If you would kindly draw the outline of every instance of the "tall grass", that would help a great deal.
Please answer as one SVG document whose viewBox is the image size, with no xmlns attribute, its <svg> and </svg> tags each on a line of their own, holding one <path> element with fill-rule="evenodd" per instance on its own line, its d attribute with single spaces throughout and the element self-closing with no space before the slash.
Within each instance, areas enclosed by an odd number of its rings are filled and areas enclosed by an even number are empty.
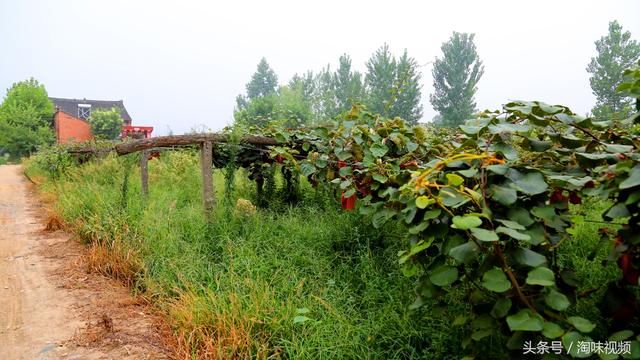
<svg viewBox="0 0 640 360">
<path fill-rule="evenodd" d="M 445 302 L 431 303 L 414 312 L 407 307 L 414 300 L 412 280 L 403 276 L 397 264 L 397 252 L 405 247 L 403 229 L 392 226 L 382 231 L 373 229 L 370 220 L 356 213 L 340 211 L 331 199 L 302 182 L 303 201 L 295 207 L 281 203 L 254 213 L 234 211 L 235 201 L 224 201 L 224 174 L 217 171 L 214 175 L 217 203 L 214 223 L 207 224 L 202 213 L 200 172 L 195 152 L 166 153 L 149 163 L 150 189 L 148 198 L 142 199 L 134 155 L 131 159 L 110 157 L 72 169 L 59 179 L 48 181 L 42 186 L 43 192 L 56 194 L 56 209 L 69 228 L 92 247 L 90 265 L 93 269 L 123 280 L 162 309 L 179 338 L 181 357 L 188 358 L 394 359 L 457 359 L 468 353 L 461 345 L 463 328 L 452 327 L 450 319 L 467 308 L 462 297 L 449 296 Z M 575 228 L 576 236 L 560 255 L 564 260 L 576 263 L 580 276 L 589 275 L 588 287 L 617 276 L 615 265 L 603 268 L 598 264 L 607 255 L 604 249 L 591 261 L 583 254 L 598 242 L 590 223 Z M 256 203 L 254 186 L 240 169 L 236 176 L 231 197 L 249 199 Z M 490 341 L 480 354 L 488 359 L 509 357 L 501 352 L 503 339 L 495 339 L 495 347 Z M 581 311 L 595 311 L 596 302 L 578 303 Z M 134 166 L 130 176 L 125 176 L 128 166 Z M 38 172 L 32 165 L 28 171 Z"/>
</svg>

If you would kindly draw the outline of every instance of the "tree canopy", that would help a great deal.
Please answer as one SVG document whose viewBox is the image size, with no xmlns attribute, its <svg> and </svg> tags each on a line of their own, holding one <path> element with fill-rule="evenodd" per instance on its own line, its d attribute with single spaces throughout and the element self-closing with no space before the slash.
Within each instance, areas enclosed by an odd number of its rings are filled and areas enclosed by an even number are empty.
<svg viewBox="0 0 640 360">
<path fill-rule="evenodd" d="M 54 133 L 51 125 L 54 108 L 52 103 L 49 99 L 45 87 L 34 78 L 14 83 L 7 93 L 0 107 L 0 153 L 4 152 L 15 158 L 31 155 L 38 147 L 51 144 L 55 141 Z"/>
<path fill-rule="evenodd" d="M 616 87 L 622 83 L 624 70 L 633 66 L 640 58 L 640 44 L 631 38 L 631 33 L 623 30 L 622 26 L 616 21 L 609 22 L 608 34 L 595 42 L 597 53 L 591 60 L 587 67 L 587 72 L 591 74 L 590 83 L 593 93 L 596 97 L 596 104 L 591 111 L 596 119 L 624 119 L 630 116 L 632 110 L 631 99 L 624 94 L 615 91 Z"/>
<path fill-rule="evenodd" d="M 269 95 L 270 94 L 276 92 L 278 85 L 278 77 L 265 58 L 263 57 L 258 64 L 256 72 L 253 74 L 251 80 L 246 86 L 247 95 L 248 99 L 252 99 Z"/>
<path fill-rule="evenodd" d="M 365 87 L 367 94 L 367 99 L 366 103 L 370 110 L 388 117 L 400 117 L 412 125 L 422 118 L 421 89 L 420 81 L 421 75 L 417 61 L 413 58 L 409 57 L 406 49 L 400 59 L 396 59 L 391 53 L 387 44 L 383 44 L 372 56 L 366 64 L 367 70 L 365 77 Z"/>
<path fill-rule="evenodd" d="M 450 39 L 441 46 L 443 54 L 442 58 L 436 58 L 432 72 L 433 76 L 434 93 L 430 95 L 430 101 L 434 108 L 442 117 L 442 125 L 449 126 L 455 126 L 461 124 L 472 116 L 476 109 L 476 105 L 474 97 L 477 90 L 477 84 L 484 73 L 484 67 L 477 53 L 473 34 L 454 32 Z"/>
<path fill-rule="evenodd" d="M 114 140 L 118 138 L 122 130 L 123 120 L 120 114 L 120 110 L 114 107 L 114 108 L 107 110 L 97 110 L 93 111 L 88 121 L 90 123 L 93 136 L 98 139 L 109 140 Z"/>
</svg>

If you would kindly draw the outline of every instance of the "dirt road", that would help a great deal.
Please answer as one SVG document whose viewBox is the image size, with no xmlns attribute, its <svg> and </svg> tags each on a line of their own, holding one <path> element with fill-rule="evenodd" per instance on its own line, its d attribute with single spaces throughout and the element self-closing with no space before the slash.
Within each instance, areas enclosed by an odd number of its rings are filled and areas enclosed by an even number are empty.
<svg viewBox="0 0 640 360">
<path fill-rule="evenodd" d="M 82 264 L 85 248 L 61 231 L 44 232 L 42 208 L 20 166 L 4 165 L 0 167 L 0 359 L 157 359 L 168 358 L 169 354 L 160 335 L 164 330 L 158 319 L 140 300 L 131 297 L 128 290 L 114 281 L 95 274 L 88 274 Z"/>
</svg>

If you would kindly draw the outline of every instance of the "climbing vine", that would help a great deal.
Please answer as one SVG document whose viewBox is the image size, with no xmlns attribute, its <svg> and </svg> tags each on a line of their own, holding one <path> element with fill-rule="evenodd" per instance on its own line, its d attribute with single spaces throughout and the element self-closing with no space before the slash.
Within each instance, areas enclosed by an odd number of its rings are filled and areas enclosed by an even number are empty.
<svg viewBox="0 0 640 360">
<path fill-rule="evenodd" d="M 453 323 L 470 330 L 462 345 L 483 341 L 491 335 L 502 334 L 508 337 L 507 348 L 521 349 L 525 340 L 547 339 L 561 342 L 572 356 L 590 356 L 569 344 L 590 340 L 589 335 L 597 325 L 571 310 L 577 296 L 577 285 L 572 267 L 557 261 L 556 251 L 567 241 L 572 241 L 570 204 L 579 204 L 590 198 L 606 199 L 612 204 L 603 214 L 603 221 L 624 224 L 617 232 L 602 231 L 603 241 L 611 244 L 612 256 L 622 269 L 622 279 L 611 286 L 612 294 L 635 294 L 622 288 L 638 285 L 640 244 L 640 167 L 638 115 L 620 123 L 598 122 L 574 113 L 567 107 L 539 102 L 516 101 L 507 104 L 499 111 L 486 111 L 460 127 L 459 132 L 407 126 L 401 119 L 384 119 L 357 105 L 339 121 L 325 126 L 308 129 L 284 129 L 272 127 L 258 130 L 260 134 L 278 138 L 283 145 L 270 148 L 270 160 L 305 177 L 313 184 L 327 183 L 341 190 L 343 199 L 359 199 L 359 212 L 370 216 L 374 227 L 379 228 L 389 221 L 405 223 L 407 230 L 408 248 L 398 254 L 403 273 L 416 279 L 416 300 L 410 307 L 417 310 L 430 298 L 439 298 L 458 288 L 466 292 L 472 311 L 457 317 Z M 640 344 L 635 338 L 637 328 L 609 328 L 613 340 L 630 340 L 633 357 L 640 357 Z M 628 70 L 620 90 L 640 98 L 640 69 Z"/>
</svg>

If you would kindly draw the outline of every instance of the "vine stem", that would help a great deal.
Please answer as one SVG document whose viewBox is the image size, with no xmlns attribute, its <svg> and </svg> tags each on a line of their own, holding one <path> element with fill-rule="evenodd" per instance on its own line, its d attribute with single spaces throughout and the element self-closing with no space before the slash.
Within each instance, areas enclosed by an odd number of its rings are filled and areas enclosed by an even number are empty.
<svg viewBox="0 0 640 360">
<path fill-rule="evenodd" d="M 501 248 L 497 243 L 494 246 L 494 250 L 497 256 L 501 259 L 504 271 L 505 271 L 517 293 L 518 296 L 521 302 L 525 305 L 532 311 L 537 314 L 538 312 L 529 301 L 522 291 L 522 290 L 515 276 L 509 267 L 507 263 Z"/>
</svg>

